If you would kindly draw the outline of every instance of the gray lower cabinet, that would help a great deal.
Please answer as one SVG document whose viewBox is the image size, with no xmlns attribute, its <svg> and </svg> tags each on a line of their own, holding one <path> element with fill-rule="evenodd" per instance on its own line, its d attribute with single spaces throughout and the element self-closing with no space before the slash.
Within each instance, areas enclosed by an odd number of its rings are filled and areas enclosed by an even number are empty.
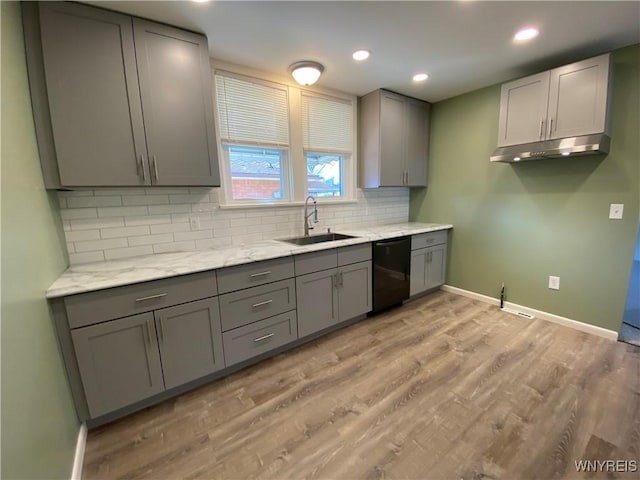
<svg viewBox="0 0 640 480">
<path fill-rule="evenodd" d="M 410 295 L 412 296 L 440 286 L 445 283 L 446 270 L 447 244 L 441 244 L 430 247 L 413 250 L 411 254 Z"/>
<path fill-rule="evenodd" d="M 26 2 L 23 13 L 26 49 L 34 119 L 46 188 L 157 185 L 220 186 L 219 180 L 207 40 L 204 36 L 107 10 L 71 2 Z"/>
<path fill-rule="evenodd" d="M 296 310 L 288 312 L 240 327 L 223 333 L 226 366 L 229 366 L 270 351 L 298 339 L 296 315 Z"/>
<path fill-rule="evenodd" d="M 221 330 L 218 298 L 207 299 L 162 309 L 154 312 L 164 379 L 166 390 L 215 372 L 225 367 Z"/>
<path fill-rule="evenodd" d="M 296 290 L 298 314 L 298 334 L 300 338 L 336 324 L 339 320 L 338 311 L 337 269 L 329 269 L 296 277 Z"/>
<path fill-rule="evenodd" d="M 71 334 L 90 415 L 94 418 L 159 393 L 165 389 L 154 321 L 153 313 L 145 313 L 73 330 Z"/>
<path fill-rule="evenodd" d="M 71 334 L 90 415 L 94 418 L 134 403 L 161 392 L 204 376 L 224 368 L 224 359 L 218 302 L 218 298 L 209 298 L 147 313 L 126 317 L 72 330 Z"/>
<path fill-rule="evenodd" d="M 317 252 L 297 256 L 295 261 L 296 271 L 308 272 L 311 268 L 326 269 L 296 276 L 296 291 L 298 315 L 298 334 L 301 338 L 369 312 L 372 307 L 372 276 L 371 243 L 346 247 L 342 247 L 336 250 Z M 338 264 L 338 268 L 326 268 L 327 266 Z"/>
</svg>

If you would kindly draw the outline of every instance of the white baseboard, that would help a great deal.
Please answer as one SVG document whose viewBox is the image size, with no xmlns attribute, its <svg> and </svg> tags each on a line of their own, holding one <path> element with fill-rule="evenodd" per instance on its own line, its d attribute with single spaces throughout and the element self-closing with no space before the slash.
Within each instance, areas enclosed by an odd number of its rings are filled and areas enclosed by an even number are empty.
<svg viewBox="0 0 640 480">
<path fill-rule="evenodd" d="M 74 460 L 72 472 L 71 476 L 71 480 L 81 480 L 82 476 L 82 472 L 85 449 L 87 437 L 87 428 L 86 423 L 83 422 L 80 426 L 77 441 Z"/>
<path fill-rule="evenodd" d="M 528 314 L 541 319 L 565 326 L 587 333 L 606 338 L 610 340 L 617 341 L 618 337 L 618 332 L 567 318 L 550 313 L 534 309 L 509 302 L 504 302 L 505 309 L 513 310 Z M 498 306 L 500 305 L 499 299 L 480 294 L 448 285 L 444 285 L 440 288 L 444 291 L 456 294 L 474 299 Z"/>
</svg>

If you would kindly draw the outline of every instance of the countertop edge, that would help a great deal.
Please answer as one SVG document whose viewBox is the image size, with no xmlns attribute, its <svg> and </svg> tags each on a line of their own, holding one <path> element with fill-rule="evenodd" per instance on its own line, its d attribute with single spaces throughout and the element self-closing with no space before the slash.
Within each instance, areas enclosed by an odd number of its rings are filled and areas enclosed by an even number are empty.
<svg viewBox="0 0 640 480">
<path fill-rule="evenodd" d="M 439 224 L 413 223 L 407 223 L 375 226 L 358 229 L 337 229 L 338 233 L 353 234 L 354 238 L 302 246 L 291 245 L 278 240 L 267 240 L 249 245 L 217 250 L 207 250 L 161 254 L 110 261 L 83 264 L 70 267 L 47 289 L 45 296 L 51 300 L 78 294 L 86 293 L 213 270 L 261 261 L 370 242 L 394 237 L 415 235 L 434 231 L 454 229 L 452 224 Z M 182 258 L 187 265 L 163 268 L 154 264 L 161 264 L 165 258 L 169 262 Z M 103 274 L 108 276 L 111 268 L 119 273 L 116 278 L 102 278 Z M 211 260 L 207 265 L 206 256 L 223 256 L 227 254 L 224 259 Z M 85 278 L 92 275 L 102 279 L 92 281 Z M 69 284 L 75 278 L 77 283 Z M 189 258 L 194 263 L 188 264 Z M 152 266 L 145 266 L 146 261 Z"/>
</svg>

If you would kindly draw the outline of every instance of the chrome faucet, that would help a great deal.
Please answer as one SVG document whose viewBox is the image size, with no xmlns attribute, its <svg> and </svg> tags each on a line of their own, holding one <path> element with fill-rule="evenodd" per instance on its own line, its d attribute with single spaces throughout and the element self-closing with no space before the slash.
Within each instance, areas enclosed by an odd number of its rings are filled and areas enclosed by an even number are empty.
<svg viewBox="0 0 640 480">
<path fill-rule="evenodd" d="M 313 196 L 309 195 L 305 200 L 304 217 L 304 235 L 305 237 L 309 236 L 309 230 L 311 230 L 315 227 L 310 226 L 309 216 L 313 215 L 313 222 L 318 224 L 318 219 L 317 204 L 316 200 Z M 308 213 L 308 207 L 310 198 L 313 202 L 313 212 Z"/>
</svg>

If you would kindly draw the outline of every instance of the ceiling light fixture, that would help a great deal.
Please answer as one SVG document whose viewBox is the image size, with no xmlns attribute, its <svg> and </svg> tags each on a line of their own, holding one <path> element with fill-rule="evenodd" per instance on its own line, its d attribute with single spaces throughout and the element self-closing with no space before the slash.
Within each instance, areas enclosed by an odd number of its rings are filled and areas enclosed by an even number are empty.
<svg viewBox="0 0 640 480">
<path fill-rule="evenodd" d="M 418 73 L 413 76 L 413 81 L 416 82 L 420 82 L 424 81 L 428 79 L 428 75 L 425 73 Z"/>
<path fill-rule="evenodd" d="M 370 51 L 366 50 L 362 49 L 364 50 L 359 50 L 355 51 L 352 55 L 352 58 L 357 61 L 363 61 L 369 58 L 370 54 Z"/>
<path fill-rule="evenodd" d="M 206 3 L 210 1 L 211 0 L 191 0 L 195 3 Z"/>
<path fill-rule="evenodd" d="M 563 154 L 561 155 L 565 156 L 569 156 L 571 152 L 566 151 L 561 153 Z"/>
<path fill-rule="evenodd" d="M 530 40 L 538 36 L 539 32 L 536 28 L 532 27 L 528 27 L 520 30 L 514 35 L 514 41 L 519 42 Z"/>
<path fill-rule="evenodd" d="M 324 69 L 324 68 L 320 63 L 312 61 L 302 61 L 294 63 L 290 67 L 290 72 L 291 74 L 298 84 L 305 86 L 313 85 L 319 78 Z"/>
</svg>

